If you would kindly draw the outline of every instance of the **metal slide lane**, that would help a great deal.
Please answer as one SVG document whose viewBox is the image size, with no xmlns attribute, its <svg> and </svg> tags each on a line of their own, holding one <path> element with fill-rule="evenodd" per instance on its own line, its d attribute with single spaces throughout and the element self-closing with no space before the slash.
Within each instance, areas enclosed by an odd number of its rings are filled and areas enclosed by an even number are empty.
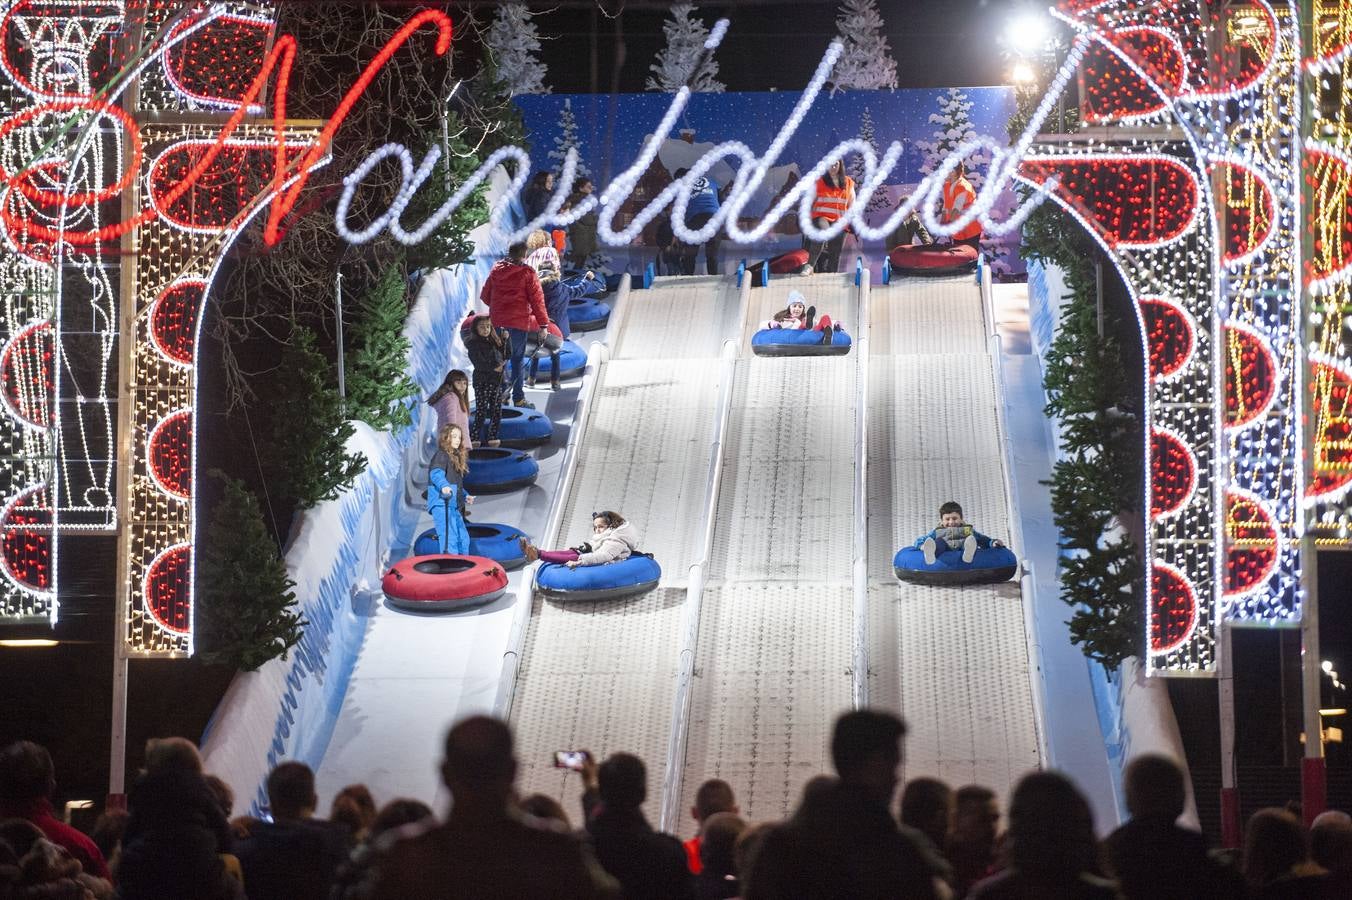
<svg viewBox="0 0 1352 900">
<path fill-rule="evenodd" d="M 615 326 L 614 355 L 602 367 L 578 448 L 576 468 L 564 499 L 557 544 L 576 545 L 589 537 L 592 511 L 617 510 L 638 525 L 643 551 L 654 553 L 664 573 L 657 589 L 638 598 L 596 602 L 558 602 L 535 596 L 532 601 L 516 682 L 508 703 L 517 735 L 521 793 L 546 793 L 574 810 L 581 788 L 574 773 L 552 767 L 554 751 L 586 748 L 599 757 L 619 750 L 637 753 L 648 764 L 650 819 L 657 815 L 674 696 L 683 611 L 690 564 L 697 547 L 719 385 L 719 351 L 741 322 L 743 292 L 729 277 L 659 278 L 650 290 L 632 293 L 624 320 Z"/>
<path fill-rule="evenodd" d="M 859 292 L 852 273 L 776 280 L 754 292 L 737 373 L 718 499 L 708 586 L 704 593 L 678 809 L 689 809 L 699 784 L 707 778 L 722 777 L 735 787 L 743 816 L 753 821 L 783 818 L 793 808 L 807 779 L 829 770 L 829 733 L 834 717 L 851 706 L 852 618 L 851 560 L 854 554 L 853 454 L 856 370 L 853 356 L 761 358 L 750 356 L 749 335 L 784 304 L 789 289 L 802 290 L 810 303 L 856 333 Z"/>
<path fill-rule="evenodd" d="M 1033 690 L 1024 605 L 1019 583 L 955 588 L 924 587 L 898 582 L 891 567 L 896 550 L 935 526 L 939 504 L 956 499 L 975 528 L 1014 546 L 1003 456 L 997 393 L 980 288 L 971 274 L 953 277 L 901 278 L 872 290 L 868 523 L 870 703 L 897 711 L 908 721 L 904 777 L 933 776 L 955 786 L 981 783 L 1005 798 L 1019 777 L 1042 763 L 1037 705 Z"/>
</svg>

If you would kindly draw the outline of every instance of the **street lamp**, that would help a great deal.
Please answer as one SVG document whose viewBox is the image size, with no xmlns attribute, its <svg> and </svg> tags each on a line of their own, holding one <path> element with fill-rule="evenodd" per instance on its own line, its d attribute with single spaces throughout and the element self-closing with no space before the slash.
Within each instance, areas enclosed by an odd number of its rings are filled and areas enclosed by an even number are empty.
<svg viewBox="0 0 1352 900">
<path fill-rule="evenodd" d="M 1037 79 L 1037 74 L 1031 65 L 1023 60 L 1015 63 L 1011 72 L 1011 79 L 1015 85 L 1022 87 L 1027 87 L 1032 85 Z"/>
</svg>

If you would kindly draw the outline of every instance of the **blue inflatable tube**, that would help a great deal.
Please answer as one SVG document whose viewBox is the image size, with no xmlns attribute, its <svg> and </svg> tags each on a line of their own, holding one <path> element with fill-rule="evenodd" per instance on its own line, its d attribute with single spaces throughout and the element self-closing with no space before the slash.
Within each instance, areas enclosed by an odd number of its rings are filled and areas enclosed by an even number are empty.
<svg viewBox="0 0 1352 900">
<path fill-rule="evenodd" d="M 1018 560 L 1008 547 L 994 547 L 977 550 L 971 563 L 963 563 L 961 550 L 950 550 L 937 554 L 934 564 L 926 565 L 922 550 L 912 547 L 904 547 L 894 556 L 894 571 L 899 580 L 922 585 L 941 586 L 998 583 L 1007 581 L 1015 575 L 1018 569 Z"/>
<path fill-rule="evenodd" d="M 471 494 L 482 494 L 503 493 L 526 487 L 534 483 L 539 473 L 538 463 L 529 455 L 521 451 L 502 448 L 477 448 L 470 451 L 468 471 L 464 479 L 465 490 Z"/>
<path fill-rule="evenodd" d="M 586 365 L 586 354 L 578 345 L 571 341 L 564 341 L 562 346 L 558 353 L 560 372 L 560 378 L 570 378 L 581 375 Z M 538 378 L 548 378 L 551 374 L 553 366 L 553 357 L 547 355 L 541 357 L 538 372 Z M 535 348 L 535 343 L 532 339 L 527 345 L 527 358 L 533 353 Z M 575 327 L 575 323 L 570 322 L 570 327 Z"/>
<path fill-rule="evenodd" d="M 511 406 L 503 406 L 501 413 L 499 439 L 504 447 L 520 449 L 528 449 L 547 444 L 552 437 L 554 429 L 552 422 L 544 413 L 534 410 Z M 475 414 L 473 409 L 470 414 L 472 419 Z"/>
<path fill-rule="evenodd" d="M 575 332 L 589 332 L 604 328 L 608 321 L 611 311 L 610 305 L 592 299 L 584 297 L 569 303 L 568 320 L 571 330 Z"/>
<path fill-rule="evenodd" d="M 466 522 L 470 539 L 469 555 L 491 559 L 503 566 L 506 570 L 515 570 L 525 565 L 526 561 L 518 540 L 526 535 L 521 530 L 509 525 L 494 523 L 479 524 Z M 425 531 L 417 537 L 414 547 L 414 556 L 437 555 L 440 547 L 437 533 L 434 527 Z"/>
<path fill-rule="evenodd" d="M 751 343 L 753 353 L 759 356 L 838 356 L 848 354 L 852 343 L 850 336 L 842 330 L 834 332 L 831 344 L 822 344 L 822 332 L 812 330 L 772 329 L 760 329 L 753 335 Z"/>
<path fill-rule="evenodd" d="M 598 600 L 613 599 L 641 594 L 655 588 L 661 576 L 660 566 L 652 556 L 636 553 L 623 560 L 596 566 L 581 566 L 571 569 L 565 565 L 545 563 L 540 566 L 536 575 L 536 588 L 548 597 L 558 600 Z"/>
</svg>

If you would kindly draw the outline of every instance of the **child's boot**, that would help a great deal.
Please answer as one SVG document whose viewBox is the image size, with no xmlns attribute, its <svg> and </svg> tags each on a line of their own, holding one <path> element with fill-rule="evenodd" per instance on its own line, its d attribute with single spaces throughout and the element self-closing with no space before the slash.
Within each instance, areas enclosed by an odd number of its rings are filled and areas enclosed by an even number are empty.
<svg viewBox="0 0 1352 900">
<path fill-rule="evenodd" d="M 529 564 L 539 559 L 539 554 L 537 549 L 529 541 L 526 537 L 522 536 L 517 539 L 524 556 Z"/>
<path fill-rule="evenodd" d="M 934 565 L 936 560 L 936 541 L 932 536 L 926 538 L 922 544 L 921 549 L 926 565 Z"/>
<path fill-rule="evenodd" d="M 977 541 L 974 535 L 968 535 L 964 541 L 962 558 L 964 563 L 970 564 L 973 560 L 977 549 Z"/>
<path fill-rule="evenodd" d="M 816 317 L 816 307 L 815 306 L 808 306 L 806 310 L 806 322 L 805 326 L 806 330 L 812 330 Z"/>
</svg>

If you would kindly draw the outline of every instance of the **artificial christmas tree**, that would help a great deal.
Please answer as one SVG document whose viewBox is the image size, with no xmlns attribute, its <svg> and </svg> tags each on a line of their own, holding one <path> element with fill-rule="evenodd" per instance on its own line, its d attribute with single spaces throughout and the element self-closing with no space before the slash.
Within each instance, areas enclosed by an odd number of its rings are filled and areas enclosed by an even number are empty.
<svg viewBox="0 0 1352 900">
<path fill-rule="evenodd" d="M 867 107 L 860 118 L 860 129 L 856 138 L 865 142 L 872 148 L 876 159 L 880 155 L 871 111 Z M 866 214 L 882 211 L 891 211 L 892 205 L 884 184 L 879 186 L 870 199 L 865 209 Z M 854 179 L 857 187 L 863 183 L 865 176 L 862 158 L 854 155 L 851 159 L 851 175 Z"/>
<path fill-rule="evenodd" d="M 366 461 L 362 455 L 346 453 L 345 445 L 356 429 L 345 417 L 340 397 L 330 383 L 332 366 L 317 348 L 315 335 L 308 328 L 296 328 L 291 342 L 285 349 L 273 382 L 271 437 L 262 451 L 264 467 L 268 477 L 286 499 L 295 501 L 300 509 L 309 509 L 324 500 L 334 499 L 365 469 Z"/>
<path fill-rule="evenodd" d="M 283 656 L 300 641 L 306 622 L 296 610 L 295 585 L 278 553 L 276 544 L 268 532 L 257 500 L 240 480 L 226 477 L 223 499 L 214 506 L 204 540 L 199 545 L 197 560 L 199 575 L 195 617 L 201 658 L 208 663 L 226 664 L 244 671 L 254 671 L 271 659 Z"/>
<path fill-rule="evenodd" d="M 669 18 L 662 27 L 668 43 L 657 55 L 656 60 L 650 67 L 651 73 L 646 82 L 646 90 L 674 93 L 687 84 L 693 92 L 723 92 L 726 86 L 717 80 L 718 66 L 710 54 L 705 58 L 704 45 L 710 31 L 701 19 L 693 17 L 696 8 L 693 3 L 679 2 L 672 5 Z"/>
<path fill-rule="evenodd" d="M 395 260 L 385 270 L 376 286 L 359 305 L 360 319 L 355 329 L 357 348 L 349 359 L 347 377 L 347 414 L 382 430 L 401 428 L 411 423 L 410 406 L 418 392 L 417 386 L 408 375 L 410 343 L 402 331 L 408 310 L 406 294 L 407 285 L 402 260 Z"/>
<path fill-rule="evenodd" d="M 897 87 L 896 61 L 891 56 L 890 47 L 882 32 L 884 24 L 875 0 L 843 0 L 837 20 L 838 38 L 844 45 L 843 53 L 837 62 L 831 76 L 831 93 L 845 89 L 872 90 Z"/>
<path fill-rule="evenodd" d="M 577 176 L 579 180 L 583 177 L 589 177 L 591 173 L 581 155 L 582 144 L 578 135 L 578 128 L 575 116 L 571 108 L 571 99 L 565 99 L 559 118 L 560 135 L 554 137 L 554 148 L 547 155 L 550 169 L 557 172 L 562 170 L 564 160 L 569 149 L 576 149 L 578 153 Z"/>
<path fill-rule="evenodd" d="M 960 88 L 950 88 L 939 100 L 939 112 L 929 115 L 929 123 L 939 126 L 933 133 L 934 140 L 917 142 L 926 157 L 921 170 L 923 174 L 930 174 L 940 167 L 945 158 L 962 144 L 978 137 L 969 114 L 973 105 Z M 992 161 L 989 152 L 982 150 L 966 157 L 966 178 L 978 189 L 984 180 L 984 173 L 979 167 L 987 165 Z"/>
<path fill-rule="evenodd" d="M 550 93 L 550 89 L 545 83 L 547 69 L 537 56 L 541 47 L 536 26 L 533 21 L 534 15 L 523 2 L 510 2 L 499 5 L 495 18 L 485 33 L 484 42 L 490 61 L 493 79 L 508 98 L 521 95 Z"/>
</svg>

